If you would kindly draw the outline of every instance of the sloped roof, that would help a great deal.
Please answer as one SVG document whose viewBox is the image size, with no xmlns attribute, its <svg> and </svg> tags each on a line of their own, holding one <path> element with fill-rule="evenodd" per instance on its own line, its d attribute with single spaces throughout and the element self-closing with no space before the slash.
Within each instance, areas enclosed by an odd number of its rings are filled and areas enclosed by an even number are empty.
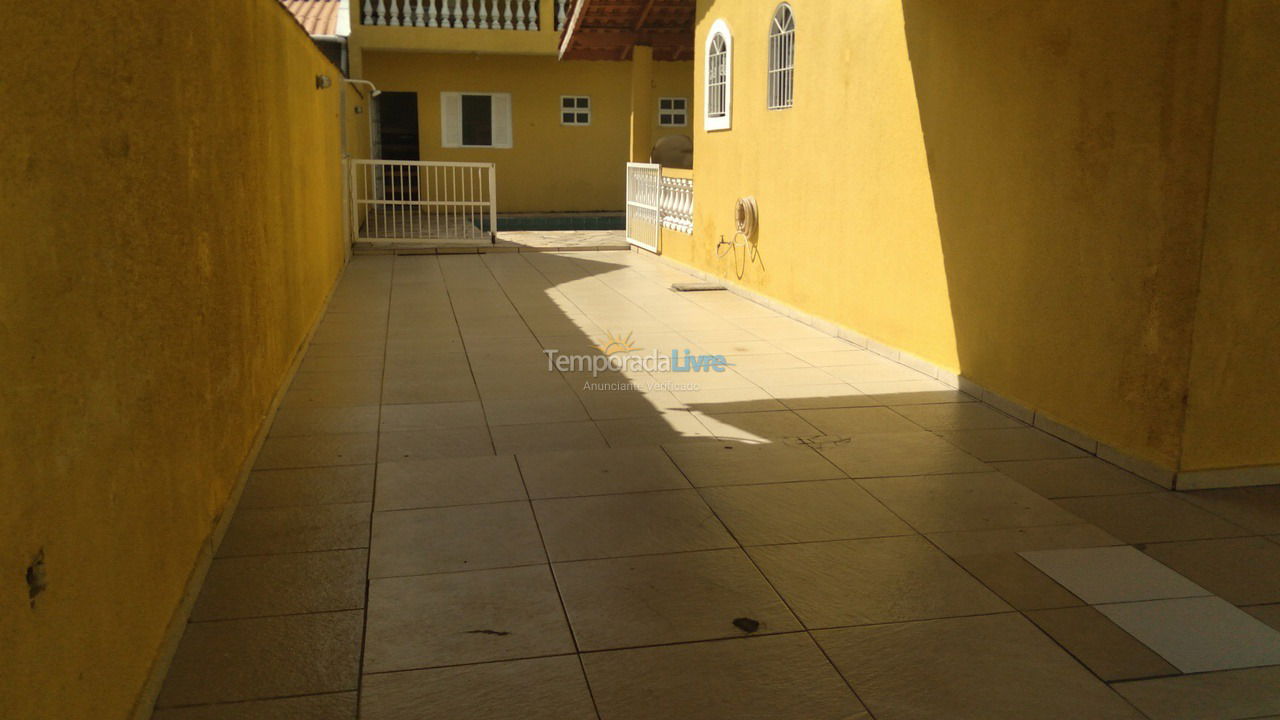
<svg viewBox="0 0 1280 720">
<path fill-rule="evenodd" d="M 313 36 L 332 36 L 338 34 L 340 11 L 343 4 L 340 0 L 280 0 L 281 4 L 289 10 L 308 33 Z"/>
<path fill-rule="evenodd" d="M 559 58 L 566 60 L 627 60 L 636 44 L 653 46 L 654 58 L 660 60 L 684 60 L 692 58 L 695 0 L 576 0 L 571 6 L 569 20 L 562 31 Z"/>
</svg>

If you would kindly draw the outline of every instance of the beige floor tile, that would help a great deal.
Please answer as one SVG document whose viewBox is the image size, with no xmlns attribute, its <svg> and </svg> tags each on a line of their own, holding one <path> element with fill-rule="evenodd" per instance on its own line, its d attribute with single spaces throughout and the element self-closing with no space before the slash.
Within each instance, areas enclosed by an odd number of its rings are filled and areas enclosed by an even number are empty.
<svg viewBox="0 0 1280 720">
<path fill-rule="evenodd" d="M 382 373 L 380 369 L 367 369 L 369 370 L 313 372 L 297 374 L 291 381 L 290 390 L 317 390 L 347 388 L 362 388 L 373 390 L 380 386 L 382 379 Z"/>
<path fill-rule="evenodd" d="M 281 409 L 288 409 L 310 407 L 364 407 L 377 405 L 380 401 L 381 391 L 381 378 L 373 373 L 365 373 L 366 379 L 359 381 L 342 382 L 331 376 L 351 377 L 350 373 L 343 372 L 339 373 L 315 372 L 296 375 L 299 379 L 322 377 L 329 382 L 323 383 L 314 380 L 306 387 L 290 388 L 281 400 Z"/>
<path fill-rule="evenodd" d="M 815 351 L 793 350 L 788 343 L 788 349 L 798 357 L 816 367 L 845 367 L 866 364 L 876 364 L 881 360 L 880 356 L 866 350 L 848 349 Z"/>
<path fill-rule="evenodd" d="M 733 359 L 734 367 L 741 372 L 750 369 L 761 370 L 811 367 L 811 363 L 789 352 L 777 352 L 779 353 L 755 354 L 745 354 L 737 356 Z"/>
<path fill-rule="evenodd" d="M 894 407 L 908 405 L 946 403 L 969 403 L 976 402 L 976 398 L 934 379 L 925 379 L 869 382 L 855 382 L 854 386 L 876 404 Z"/>
<path fill-rule="evenodd" d="M 1280 546 L 1261 538 L 1232 538 L 1224 539 L 1148 544 L 1144 549 L 1147 554 L 1213 593 L 1236 605 L 1250 605 L 1280 602 Z"/>
<path fill-rule="evenodd" d="M 426 404 L 473 401 L 479 399 L 479 393 L 469 371 L 459 369 L 418 375 L 389 375 L 383 385 L 381 400 L 382 404 Z"/>
<path fill-rule="evenodd" d="M 1280 666 L 1274 667 L 1230 671 L 1117 683 L 1112 687 L 1153 720 L 1233 720 L 1239 718 L 1259 718 L 1265 715 L 1280 714 Z"/>
<path fill-rule="evenodd" d="M 674 444 L 666 447 L 666 451 L 694 486 L 740 485 L 843 478 L 843 473 L 819 454 L 807 447 L 776 443 L 753 445 L 718 442 Z"/>
<path fill-rule="evenodd" d="M 830 339 L 826 335 L 809 326 L 792 319 L 780 316 L 775 313 L 761 317 L 738 320 L 736 324 L 760 337 L 771 340 L 776 340 L 781 345 L 786 345 L 788 340 L 797 339 Z"/>
<path fill-rule="evenodd" d="M 1181 497 L 1232 522 L 1261 534 L 1269 534 L 1280 533 L 1280 486 L 1266 486 L 1262 487 L 1239 488 L 1199 491 L 1182 493 Z"/>
<path fill-rule="evenodd" d="M 679 402 L 669 393 L 660 391 L 654 392 L 644 392 L 636 390 L 583 390 L 577 386 L 578 396 L 588 415 L 595 421 L 635 418 L 648 418 L 668 411 L 684 409 L 684 405 Z"/>
<path fill-rule="evenodd" d="M 366 675 L 362 681 L 361 720 L 417 720 L 429 716 L 433 720 L 595 720 L 596 715 L 579 660 L 574 655 L 391 673 Z"/>
<path fill-rule="evenodd" d="M 895 537 L 748 548 L 749 554 L 807 627 L 814 628 L 901 621 L 1007 611 L 1008 606 L 920 536 Z"/>
<path fill-rule="evenodd" d="M 602 720 L 743 720 L 747 718 L 792 718 L 808 720 L 869 720 L 869 716 L 817 647 L 804 633 L 585 654 L 582 658 Z"/>
<path fill-rule="evenodd" d="M 1102 460 L 1090 457 L 1080 458 L 1015 461 L 991 463 L 1001 472 L 1041 495 L 1048 498 L 1127 494 L 1160 491 L 1158 486 Z"/>
<path fill-rule="evenodd" d="M 485 416 L 480 401 L 463 402 L 412 404 L 393 404 L 381 406 L 380 430 L 384 432 L 435 429 L 445 429 L 481 426 L 485 425 Z"/>
<path fill-rule="evenodd" d="M 1081 521 L 1049 501 L 998 473 L 968 473 L 955 475 L 935 475 L 860 479 L 858 483 L 921 533 L 1075 524 Z"/>
<path fill-rule="evenodd" d="M 715 435 L 724 440 L 749 442 L 765 439 L 800 437 L 810 437 L 821 434 L 819 430 L 805 421 L 793 411 L 785 410 L 756 412 L 721 413 L 708 415 L 699 414 L 700 421 Z"/>
<path fill-rule="evenodd" d="M 1039 720 L 1117 719 L 1140 720 L 1140 715 L 1019 614 L 1006 614 L 824 631 L 815 634 L 818 641 L 878 720 L 945 718 L 949 720 L 1004 718 L 1035 718 Z"/>
<path fill-rule="evenodd" d="M 690 392 L 678 392 L 672 393 L 683 407 L 706 414 L 741 412 L 753 412 L 783 410 L 784 405 L 766 391 L 758 387 L 708 389 Z"/>
<path fill-rule="evenodd" d="M 367 547 L 371 507 L 369 503 L 354 503 L 313 506 L 297 506 L 274 508 L 244 508 L 237 511 L 217 551 L 217 557 L 225 557 L 362 548 Z"/>
<path fill-rule="evenodd" d="M 588 421 L 574 422 L 521 425 L 493 426 L 489 429 L 493 437 L 494 447 L 499 454 L 511 454 L 542 451 L 595 448 L 606 448 L 605 440 L 595 423 Z"/>
<path fill-rule="evenodd" d="M 1241 608 L 1246 612 L 1275 629 L 1280 630 L 1280 604 L 1267 604 Z"/>
<path fill-rule="evenodd" d="M 862 407 L 878 405 L 877 401 L 866 396 L 851 385 L 837 383 L 814 386 L 791 386 L 773 389 L 770 394 L 776 398 L 786 407 L 793 410 L 832 408 Z"/>
<path fill-rule="evenodd" d="M 1210 596 L 1157 600 L 1095 606 L 1099 611 L 1184 673 L 1193 673 L 1276 665 L 1280 667 L 1280 633 L 1220 598 Z"/>
<path fill-rule="evenodd" d="M 445 458 L 385 463 L 378 465 L 378 479 L 375 507 L 378 511 L 414 508 L 437 507 L 521 500 L 527 499 L 515 458 L 510 455 Z"/>
<path fill-rule="evenodd" d="M 955 561 L 1012 607 L 1022 610 L 1073 607 L 1085 603 L 1015 552 L 995 552 L 955 556 Z"/>
<path fill-rule="evenodd" d="M 982 403 L 939 403 L 929 404 L 898 406 L 895 411 L 923 428 L 935 431 L 946 430 L 1008 428 L 1025 427 L 1024 423 Z"/>
<path fill-rule="evenodd" d="M 488 428 L 482 426 L 444 429 L 418 430 L 380 433 L 377 459 L 379 463 L 454 457 L 470 457 L 494 454 L 494 448 Z M 509 454 L 501 451 L 497 454 Z"/>
<path fill-rule="evenodd" d="M 267 437 L 255 461 L 254 470 L 260 470 L 369 464 L 374 461 L 378 446 L 378 436 L 374 433 L 323 435 L 296 437 Z"/>
<path fill-rule="evenodd" d="M 384 352 L 381 346 L 369 350 L 367 354 L 350 356 L 340 356 L 328 357 L 321 355 L 314 356 L 309 350 L 298 370 L 299 374 L 315 372 L 344 372 L 379 371 L 383 369 L 384 363 Z"/>
<path fill-rule="evenodd" d="M 503 569 L 379 579 L 370 581 L 364 669 L 365 673 L 392 671 L 571 653 L 575 650 L 549 567 L 541 565 Z"/>
<path fill-rule="evenodd" d="M 1026 616 L 1103 680 L 1108 682 L 1178 674 L 1179 671 L 1092 607 L 1072 607 L 1027 612 Z"/>
<path fill-rule="evenodd" d="M 828 336 L 817 337 L 790 339 L 785 343 L 787 352 L 798 353 L 845 352 L 861 352 L 862 348 L 845 340 Z"/>
<path fill-rule="evenodd" d="M 534 508 L 551 560 L 563 561 L 734 547 L 736 543 L 693 489 L 657 492 L 534 501 Z"/>
<path fill-rule="evenodd" d="M 340 322 L 340 315 L 329 315 L 317 327 L 312 341 L 318 343 L 360 343 L 375 344 L 385 341 L 387 330 L 385 318 L 378 322 L 363 323 L 353 322 Z M 362 316 L 361 320 L 367 319 Z"/>
<path fill-rule="evenodd" d="M 775 484 L 708 487 L 699 492 L 733 535 L 742 545 L 757 545 L 823 541 L 913 534 L 913 530 L 852 480 L 832 480 Z"/>
<path fill-rule="evenodd" d="M 346 611 L 188 624 L 156 704 L 160 707 L 260 699 L 296 695 L 355 690 L 358 681 L 362 612 Z"/>
<path fill-rule="evenodd" d="M 369 577 L 384 577 L 529 565 L 546 562 L 538 529 L 527 501 L 379 512 L 374 514 L 370 550 Z"/>
<path fill-rule="evenodd" d="M 374 465 L 354 465 L 314 468 L 256 471 L 250 474 L 237 508 L 252 508 L 370 502 L 373 494 Z"/>
<path fill-rule="evenodd" d="M 1243 536 L 1250 533 L 1202 509 L 1171 492 L 1162 492 L 1100 497 L 1066 498 L 1055 500 L 1061 507 L 1130 544 Z"/>
<path fill-rule="evenodd" d="M 989 462 L 1002 461 L 1085 457 L 1085 452 L 1040 430 L 1028 427 L 1012 428 L 948 430 L 939 431 L 943 437 L 978 458 Z"/>
<path fill-rule="evenodd" d="M 976 554 L 1010 552 L 1080 547 L 1097 547 L 1123 544 L 1120 540 L 1093 525 L 1082 523 L 1081 524 L 987 530 L 932 533 L 927 534 L 929 540 L 953 557 Z"/>
<path fill-rule="evenodd" d="M 775 354 L 786 352 L 786 348 L 779 344 L 762 339 L 754 340 L 744 340 L 717 342 L 718 341 L 699 342 L 695 336 L 694 340 L 705 353 L 724 355 L 729 362 L 735 362 L 737 356 L 749 354 Z"/>
<path fill-rule="evenodd" d="M 274 418 L 269 434 L 272 437 L 288 437 L 335 434 L 371 433 L 378 430 L 379 407 L 375 405 L 358 407 L 281 407 Z"/>
<path fill-rule="evenodd" d="M 1121 603 L 1169 598 L 1178 598 L 1209 595 L 1208 591 L 1134 547 L 1128 546 L 1078 548 L 1024 551 L 1020 555 L 1063 586 L 1090 604 Z"/>
<path fill-rule="evenodd" d="M 505 425 L 534 424 L 586 421 L 589 417 L 582 403 L 577 396 L 565 388 L 561 393 L 540 397 L 507 397 L 484 400 L 484 410 L 487 421 L 492 425 Z"/>
<path fill-rule="evenodd" d="M 159 710 L 151 716 L 151 720 L 296 720 L 302 718 L 309 720 L 356 720 L 357 706 L 357 693 L 352 692 L 337 693 L 235 703 L 231 703 Z"/>
<path fill-rule="evenodd" d="M 847 442 L 823 446 L 818 451 L 851 477 L 860 478 L 978 472 L 990 471 L 992 467 L 929 432 L 919 431 L 855 436 Z"/>
<path fill-rule="evenodd" d="M 456 377 L 465 373 L 469 373 L 470 361 L 467 354 L 460 349 L 454 352 L 432 352 L 389 354 L 386 360 L 385 377 L 395 380 L 409 380 L 413 378 L 429 376 L 443 373 L 451 377 Z"/>
<path fill-rule="evenodd" d="M 779 388 L 785 387 L 829 384 L 837 382 L 836 378 L 820 369 L 815 367 L 771 368 L 773 369 L 743 367 L 738 369 L 739 373 L 759 386 Z"/>
<path fill-rule="evenodd" d="M 837 436 L 849 436 L 897 432 L 920 433 L 920 428 L 894 411 L 883 407 L 859 407 L 849 408 L 812 409 L 799 411 L 800 416 L 826 434 Z"/>
<path fill-rule="evenodd" d="M 656 490 L 687 489 L 689 484 L 667 455 L 659 447 L 624 447 L 619 448 L 523 453 L 518 456 L 520 470 L 531 498 L 545 498 L 596 495 Z"/>
<path fill-rule="evenodd" d="M 585 651 L 744 636 L 746 632 L 733 624 L 742 617 L 759 623 L 758 634 L 797 631 L 802 627 L 741 549 L 707 551 L 583 561 L 555 564 L 555 576 L 580 650 Z"/>
<path fill-rule="evenodd" d="M 364 607 L 367 552 L 361 549 L 243 557 L 216 558 L 212 563 L 191 616 L 191 621 L 199 621 L 346 610 Z"/>
<path fill-rule="evenodd" d="M 692 413 L 685 411 L 675 411 L 643 417 L 629 418 L 596 421 L 596 425 L 610 447 L 650 446 L 681 442 L 706 440 L 712 437 L 711 432 Z"/>
<path fill-rule="evenodd" d="M 825 372 L 845 382 L 857 385 L 865 383 L 913 381 L 923 379 L 929 379 L 925 375 L 905 366 L 881 358 L 875 362 L 862 362 L 858 364 L 839 366 L 830 366 L 822 368 Z"/>
</svg>

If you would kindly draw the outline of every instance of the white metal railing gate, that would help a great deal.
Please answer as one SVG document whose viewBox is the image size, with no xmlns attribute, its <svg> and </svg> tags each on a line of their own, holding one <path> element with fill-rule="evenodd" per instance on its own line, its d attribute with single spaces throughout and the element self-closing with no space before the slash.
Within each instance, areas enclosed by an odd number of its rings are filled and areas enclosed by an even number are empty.
<svg viewBox="0 0 1280 720">
<path fill-rule="evenodd" d="M 661 168 L 659 164 L 641 163 L 628 163 L 626 171 L 626 238 L 632 244 L 656 253 L 660 242 L 662 218 L 661 213 Z"/>
<path fill-rule="evenodd" d="M 492 242 L 496 239 L 496 173 L 494 163 L 474 163 L 352 159 L 350 163 L 349 181 L 351 234 L 353 240 L 403 239 Z"/>
</svg>

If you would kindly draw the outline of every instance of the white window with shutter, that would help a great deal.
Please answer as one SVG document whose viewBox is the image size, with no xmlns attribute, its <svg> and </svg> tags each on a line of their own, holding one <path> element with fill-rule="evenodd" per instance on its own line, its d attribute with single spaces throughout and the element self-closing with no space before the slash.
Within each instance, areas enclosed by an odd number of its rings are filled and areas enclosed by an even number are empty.
<svg viewBox="0 0 1280 720">
<path fill-rule="evenodd" d="M 704 84 L 705 93 L 704 112 L 704 128 L 708 131 L 729 129 L 731 125 L 732 91 L 732 37 L 727 24 L 721 19 L 714 22 L 707 36 L 704 56 L 706 60 Z"/>
<path fill-rule="evenodd" d="M 513 148 L 511 112 L 511 94 L 502 93 L 441 92 L 441 118 L 442 146 L 446 148 L 484 147 L 489 148 Z"/>
</svg>

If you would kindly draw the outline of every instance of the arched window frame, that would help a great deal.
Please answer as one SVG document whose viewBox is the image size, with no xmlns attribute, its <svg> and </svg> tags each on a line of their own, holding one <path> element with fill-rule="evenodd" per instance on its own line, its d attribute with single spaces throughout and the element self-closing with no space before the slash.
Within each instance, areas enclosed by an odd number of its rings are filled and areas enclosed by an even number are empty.
<svg viewBox="0 0 1280 720">
<path fill-rule="evenodd" d="M 704 50 L 704 129 L 708 131 L 725 130 L 731 128 L 733 90 L 733 44 L 732 35 L 728 26 L 722 18 L 713 23 L 707 35 Z M 714 83 L 712 74 L 717 61 L 723 66 L 723 83 Z M 713 47 L 718 40 L 723 43 L 723 52 L 713 56 Z M 722 94 L 722 98 L 713 98 L 713 93 Z"/>
<path fill-rule="evenodd" d="M 776 8 L 771 19 L 768 43 L 767 97 L 767 109 L 772 110 L 780 110 L 792 107 L 794 102 L 795 33 L 796 24 L 793 10 L 788 2 L 782 2 Z"/>
</svg>

